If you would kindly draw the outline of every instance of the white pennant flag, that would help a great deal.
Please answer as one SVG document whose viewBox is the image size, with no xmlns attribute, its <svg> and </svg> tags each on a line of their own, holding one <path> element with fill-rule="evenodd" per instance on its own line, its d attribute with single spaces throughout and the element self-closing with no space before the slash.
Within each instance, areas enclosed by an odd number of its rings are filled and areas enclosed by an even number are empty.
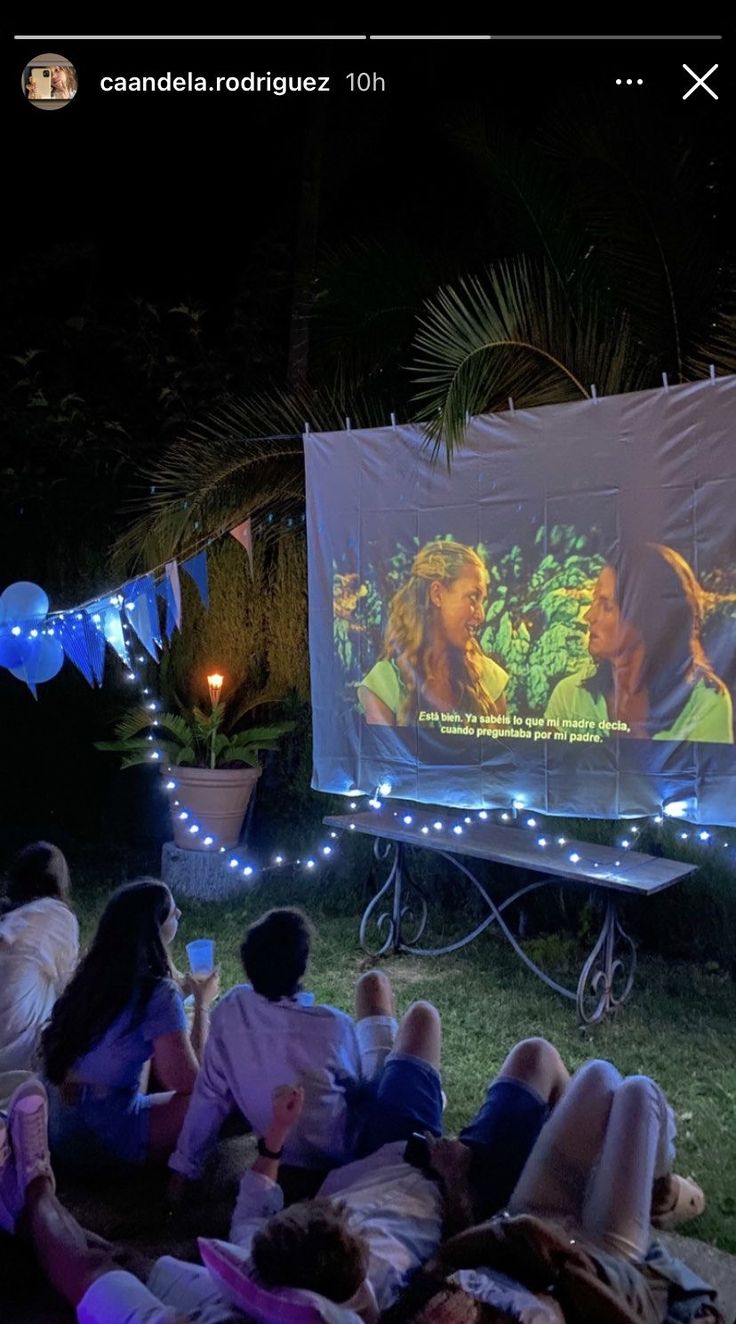
<svg viewBox="0 0 736 1324">
<path fill-rule="evenodd" d="M 177 629 L 181 628 L 182 609 L 181 604 L 181 591 L 178 567 L 176 560 L 166 563 L 165 572 L 169 587 L 170 598 L 174 623 Z"/>
<path fill-rule="evenodd" d="M 247 553 L 250 565 L 251 575 L 253 574 L 253 556 L 252 537 L 251 520 L 250 517 L 234 528 L 230 530 L 231 535 L 243 546 Z"/>
</svg>

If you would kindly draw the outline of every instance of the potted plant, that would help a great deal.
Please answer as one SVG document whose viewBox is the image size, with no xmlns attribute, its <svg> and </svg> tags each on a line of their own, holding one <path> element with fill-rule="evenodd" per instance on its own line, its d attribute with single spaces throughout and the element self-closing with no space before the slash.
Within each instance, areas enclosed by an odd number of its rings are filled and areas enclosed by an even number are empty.
<svg viewBox="0 0 736 1324">
<path fill-rule="evenodd" d="M 160 713 L 150 707 L 137 707 L 128 712 L 116 726 L 114 741 L 96 742 L 95 748 L 123 755 L 122 769 L 156 760 L 167 788 L 175 845 L 188 850 L 235 846 L 238 840 L 247 808 L 261 770 L 260 753 L 277 748 L 279 739 L 295 727 L 293 721 L 257 726 L 240 724 L 252 709 L 270 701 L 270 695 L 239 704 L 233 720 L 221 698 L 223 677 L 216 673 L 207 677 L 211 703 L 209 714 L 196 705 L 180 714 Z"/>
</svg>

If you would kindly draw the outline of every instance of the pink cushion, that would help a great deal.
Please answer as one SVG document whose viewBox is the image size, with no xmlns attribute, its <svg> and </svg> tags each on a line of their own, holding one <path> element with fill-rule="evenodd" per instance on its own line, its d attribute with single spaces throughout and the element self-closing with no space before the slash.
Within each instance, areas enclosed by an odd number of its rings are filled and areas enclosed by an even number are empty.
<svg viewBox="0 0 736 1324">
<path fill-rule="evenodd" d="M 217 1240 L 198 1238 L 198 1245 L 203 1263 L 224 1296 L 259 1324 L 323 1324 L 324 1316 L 318 1306 L 308 1299 L 313 1294 L 290 1288 L 268 1289 L 249 1277 L 246 1265 L 229 1244 Z"/>
</svg>

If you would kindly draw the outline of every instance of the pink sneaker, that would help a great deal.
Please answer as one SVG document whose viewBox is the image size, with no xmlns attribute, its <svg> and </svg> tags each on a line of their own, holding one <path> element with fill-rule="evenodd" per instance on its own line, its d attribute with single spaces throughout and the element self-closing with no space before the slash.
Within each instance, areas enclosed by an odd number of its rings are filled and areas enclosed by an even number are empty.
<svg viewBox="0 0 736 1324">
<path fill-rule="evenodd" d="M 48 1177 L 55 1191 L 55 1185 L 48 1146 L 48 1102 L 46 1092 L 41 1082 L 36 1079 L 29 1079 L 18 1087 L 12 1096 L 8 1108 L 8 1120 L 16 1173 L 18 1197 L 21 1208 L 25 1202 L 25 1191 L 30 1182 L 40 1176 Z"/>
<path fill-rule="evenodd" d="M 0 1116 L 0 1228 L 9 1233 L 14 1233 L 17 1216 L 20 1211 L 18 1205 L 17 1182 L 14 1161 L 9 1138 L 8 1129 L 4 1117 Z"/>
</svg>

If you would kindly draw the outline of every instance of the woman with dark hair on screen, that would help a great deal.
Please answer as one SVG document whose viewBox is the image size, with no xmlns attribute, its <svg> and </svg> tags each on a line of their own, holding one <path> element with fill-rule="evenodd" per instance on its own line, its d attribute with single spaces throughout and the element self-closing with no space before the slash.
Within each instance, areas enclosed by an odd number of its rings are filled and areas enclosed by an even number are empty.
<svg viewBox="0 0 736 1324">
<path fill-rule="evenodd" d="M 176 934 L 180 913 L 167 886 L 156 879 L 144 878 L 118 888 L 109 899 L 86 957 L 56 1006 L 41 1047 L 49 1093 L 51 1146 L 63 1163 L 84 1166 L 163 1159 L 173 1150 L 187 1109 L 207 1035 L 208 1009 L 218 990 L 218 973 L 187 981 L 195 1000 L 194 1019 L 190 1038 L 181 996 L 175 982 L 167 948 Z M 146 1095 L 140 1091 L 141 1073 L 150 1060 L 164 1092 Z"/>
<path fill-rule="evenodd" d="M 489 576 L 483 561 L 472 548 L 452 541 L 435 540 L 422 547 L 414 559 L 408 581 L 391 599 L 382 656 L 358 686 L 358 696 L 367 724 L 405 726 L 417 721 L 420 710 L 496 715 L 506 712 L 504 692 L 509 675 L 481 649 L 476 636 L 483 623 Z"/>
<path fill-rule="evenodd" d="M 691 568 L 680 554 L 663 544 L 649 543 L 626 550 L 603 568 L 596 585 L 592 603 L 585 616 L 590 628 L 588 649 L 597 669 L 591 677 L 580 672 L 559 682 L 551 696 L 545 715 L 550 720 L 589 720 L 596 724 L 618 722 L 625 724 L 625 735 L 662 740 L 734 743 L 732 699 L 726 687 L 712 669 L 702 645 L 703 593 Z"/>
<path fill-rule="evenodd" d="M 14 858 L 9 869 L 6 912 L 0 920 L 0 1072 L 32 1069 L 38 1038 L 55 1002 L 67 983 L 77 962 L 79 942 L 78 922 L 69 905 L 69 869 L 63 853 L 54 845 L 40 841 L 24 847 Z"/>
</svg>

